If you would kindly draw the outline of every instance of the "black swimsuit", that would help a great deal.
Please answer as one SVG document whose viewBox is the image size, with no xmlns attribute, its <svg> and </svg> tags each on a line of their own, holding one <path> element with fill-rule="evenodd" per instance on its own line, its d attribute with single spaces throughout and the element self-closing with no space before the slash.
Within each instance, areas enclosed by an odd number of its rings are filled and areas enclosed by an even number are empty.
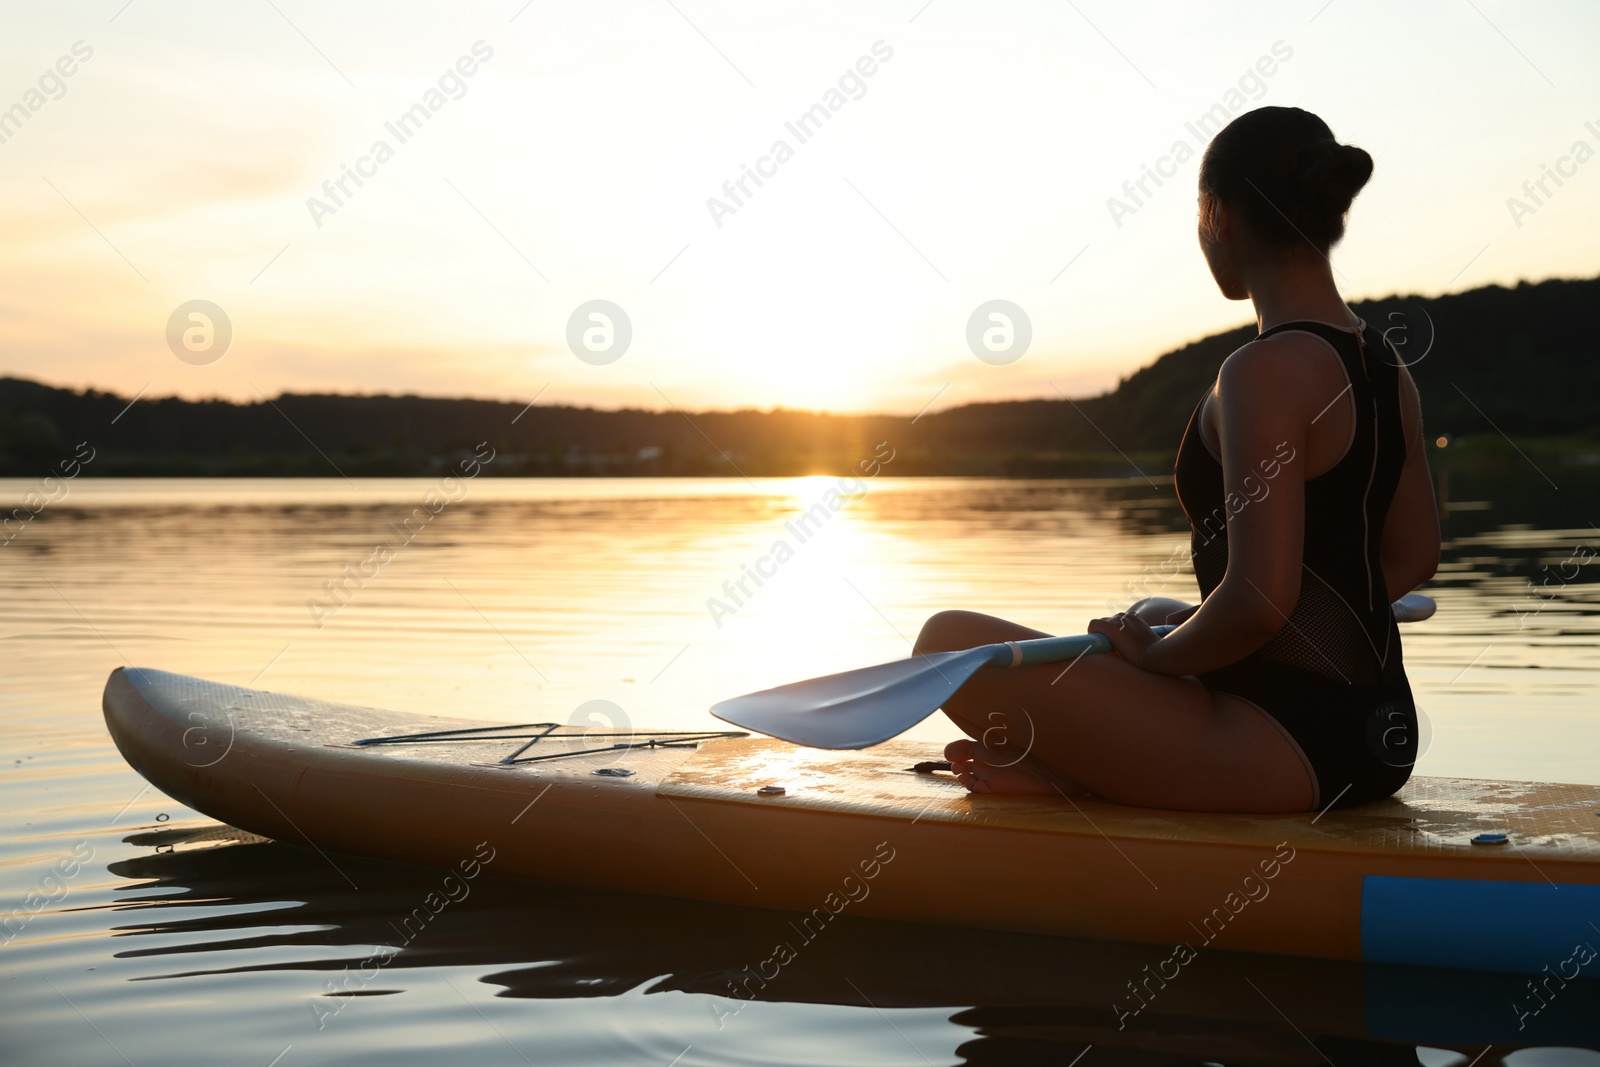
<svg viewBox="0 0 1600 1067">
<path fill-rule="evenodd" d="M 1388 797 L 1409 778 L 1417 747 L 1416 716 L 1381 563 L 1383 525 L 1405 461 L 1406 445 L 1399 404 L 1400 365 L 1377 331 L 1363 325 L 1361 335 L 1316 321 L 1296 321 L 1266 330 L 1261 338 L 1292 330 L 1314 334 L 1326 340 L 1341 358 L 1355 405 L 1355 430 L 1346 454 L 1328 471 L 1304 483 L 1304 549 L 1299 597 L 1285 624 L 1266 644 L 1241 660 L 1198 676 L 1211 689 L 1245 698 L 1276 720 L 1299 747 L 1313 774 L 1317 795 L 1313 807 L 1348 806 Z M 1174 471 L 1177 494 L 1191 525 L 1191 559 L 1203 599 L 1221 583 L 1228 564 L 1227 518 L 1271 491 L 1271 478 L 1302 457 L 1264 457 L 1255 480 L 1226 494 L 1222 466 L 1202 441 L 1197 404 L 1180 445 Z"/>
</svg>

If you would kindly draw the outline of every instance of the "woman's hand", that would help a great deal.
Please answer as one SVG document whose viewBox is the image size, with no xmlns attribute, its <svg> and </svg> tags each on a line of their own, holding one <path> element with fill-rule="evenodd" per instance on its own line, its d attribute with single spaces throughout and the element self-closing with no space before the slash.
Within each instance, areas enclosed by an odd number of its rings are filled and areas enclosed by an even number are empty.
<svg viewBox="0 0 1600 1067">
<path fill-rule="evenodd" d="M 1116 655 L 1135 666 L 1142 668 L 1146 650 L 1160 639 L 1145 621 L 1130 612 L 1123 612 L 1113 616 L 1091 620 L 1088 626 L 1088 633 L 1102 633 L 1108 638 Z"/>
</svg>

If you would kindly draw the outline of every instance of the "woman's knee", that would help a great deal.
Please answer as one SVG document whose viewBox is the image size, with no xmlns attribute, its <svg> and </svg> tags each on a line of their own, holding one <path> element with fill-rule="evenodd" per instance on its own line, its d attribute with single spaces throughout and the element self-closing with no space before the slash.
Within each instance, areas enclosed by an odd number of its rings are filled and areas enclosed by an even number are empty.
<svg viewBox="0 0 1600 1067">
<path fill-rule="evenodd" d="M 995 642 L 1045 637 L 1046 633 L 992 615 L 958 609 L 942 611 L 930 617 L 924 625 L 914 646 L 914 654 L 959 650 Z"/>
<path fill-rule="evenodd" d="M 913 654 L 919 654 L 964 649 L 984 642 L 980 634 L 986 624 L 992 625 L 1002 621 L 980 613 L 957 609 L 941 611 L 930 617 L 924 624 L 914 645 Z"/>
</svg>

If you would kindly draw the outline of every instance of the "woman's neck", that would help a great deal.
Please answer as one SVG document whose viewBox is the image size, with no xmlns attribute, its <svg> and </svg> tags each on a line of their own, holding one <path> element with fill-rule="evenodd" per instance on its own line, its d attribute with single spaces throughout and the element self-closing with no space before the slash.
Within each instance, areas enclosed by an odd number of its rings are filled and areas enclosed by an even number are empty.
<svg viewBox="0 0 1600 1067">
<path fill-rule="evenodd" d="M 1246 287 L 1256 311 L 1258 331 L 1286 322 L 1309 319 L 1340 326 L 1354 326 L 1359 319 L 1342 300 L 1334 280 L 1330 261 L 1319 255 L 1307 254 L 1287 257 L 1262 267 L 1246 279 Z"/>
</svg>

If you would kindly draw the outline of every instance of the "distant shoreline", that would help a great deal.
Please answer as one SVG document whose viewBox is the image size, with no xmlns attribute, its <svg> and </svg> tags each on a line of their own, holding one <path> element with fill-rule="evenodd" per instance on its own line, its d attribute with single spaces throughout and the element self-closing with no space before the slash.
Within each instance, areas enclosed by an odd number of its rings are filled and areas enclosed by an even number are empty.
<svg viewBox="0 0 1600 1067">
<path fill-rule="evenodd" d="M 104 450 L 75 477 L 95 481 L 146 479 L 249 479 L 428 478 L 447 473 L 458 457 L 441 455 L 414 467 L 397 457 L 256 457 L 247 461 L 211 460 L 190 456 L 116 456 Z M 1081 479 L 1137 479 L 1144 475 L 1159 484 L 1170 484 L 1173 452 L 1110 453 L 1028 453 L 987 460 L 950 462 L 901 453 L 889 478 Z M 1452 439 L 1447 445 L 1429 444 L 1429 465 L 1435 472 L 1470 474 L 1524 469 L 1533 477 L 1537 468 L 1566 471 L 1577 469 L 1600 470 L 1600 434 L 1588 433 L 1567 436 L 1503 438 L 1487 433 Z M 503 452 L 479 475 L 485 479 L 528 478 L 587 480 L 654 478 L 679 480 L 837 476 L 850 465 L 831 467 L 811 462 L 782 467 L 758 463 L 685 472 L 665 472 L 624 456 L 587 456 L 568 465 Z M 10 461 L 0 463 L 0 480 L 39 480 L 50 474 L 48 468 Z"/>
<path fill-rule="evenodd" d="M 411 477 L 440 475 L 482 447 L 497 456 L 488 477 L 731 476 L 752 478 L 842 474 L 881 447 L 894 452 L 894 476 L 964 476 L 1009 478 L 1167 476 L 1184 427 L 1227 356 L 1256 336 L 1253 326 L 1241 326 L 1170 351 L 1100 396 L 975 403 L 915 415 L 847 415 L 795 410 L 653 411 L 419 396 L 294 394 L 242 404 L 76 391 L 0 376 L 0 476 L 41 477 L 79 450 L 97 457 L 83 471 L 85 477 Z M 1352 305 L 1393 351 L 1373 356 L 1406 363 L 1421 395 L 1426 432 L 1439 461 L 1466 467 L 1517 464 L 1583 466 L 1600 462 L 1600 364 L 1593 339 L 1600 336 L 1600 278 L 1487 287 L 1430 299 L 1395 297 Z"/>
</svg>

